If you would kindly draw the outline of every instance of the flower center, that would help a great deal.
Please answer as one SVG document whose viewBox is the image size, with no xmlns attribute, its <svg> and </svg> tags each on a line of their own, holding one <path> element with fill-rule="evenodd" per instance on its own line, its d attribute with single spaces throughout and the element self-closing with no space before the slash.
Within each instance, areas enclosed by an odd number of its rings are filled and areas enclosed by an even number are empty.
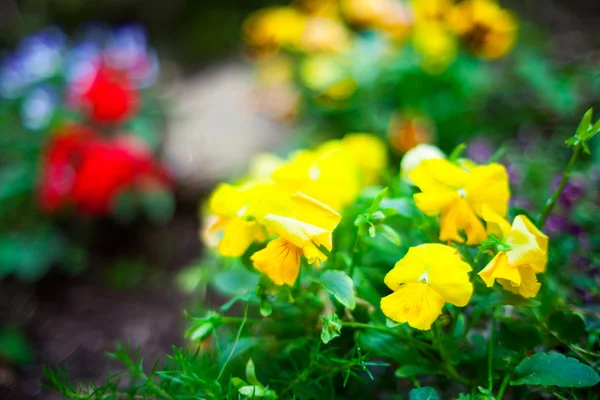
<svg viewBox="0 0 600 400">
<path fill-rule="evenodd" d="M 320 168 L 318 166 L 314 166 L 310 168 L 308 172 L 309 178 L 312 180 L 316 180 L 320 178 L 321 174 Z"/>
<path fill-rule="evenodd" d="M 458 194 L 460 198 L 466 198 L 466 190 L 464 188 L 460 188 L 458 191 Z"/>
<path fill-rule="evenodd" d="M 248 207 L 248 205 L 246 205 L 239 209 L 236 215 L 241 218 L 242 217 L 243 217 Z"/>
<path fill-rule="evenodd" d="M 420 276 L 418 280 L 419 282 L 428 284 L 428 279 L 429 279 L 428 275 L 428 271 L 426 269 L 425 272 Z"/>
</svg>

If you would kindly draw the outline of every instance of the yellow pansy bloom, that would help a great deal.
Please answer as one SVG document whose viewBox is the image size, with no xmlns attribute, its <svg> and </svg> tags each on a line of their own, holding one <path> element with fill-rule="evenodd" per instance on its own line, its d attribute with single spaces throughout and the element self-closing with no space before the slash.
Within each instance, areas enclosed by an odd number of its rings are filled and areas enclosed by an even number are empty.
<svg viewBox="0 0 600 400">
<path fill-rule="evenodd" d="M 307 20 L 301 39 L 301 45 L 303 50 L 307 52 L 321 52 L 340 53 L 350 49 L 350 33 L 346 27 L 340 22 L 336 20 L 322 17 L 312 17 Z"/>
<path fill-rule="evenodd" d="M 237 187 L 229 184 L 222 184 L 217 187 L 209 199 L 209 210 L 212 215 L 208 218 L 208 222 L 202 234 L 206 244 L 218 244 L 219 253 L 223 256 L 230 257 L 237 257 L 242 255 L 254 241 L 260 242 L 266 240 L 265 229 L 256 221 L 248 218 L 248 207 L 254 202 L 269 195 L 272 191 L 272 185 L 265 183 L 250 183 L 241 187 Z"/>
<path fill-rule="evenodd" d="M 468 171 L 444 159 L 431 159 L 424 161 L 410 173 L 409 178 L 423 192 L 414 195 L 414 199 L 418 208 L 426 214 L 433 216 L 440 215 L 440 223 L 441 227 L 440 240 L 445 241 L 465 242 L 459 232 L 463 231 L 467 237 L 467 244 L 475 245 L 486 239 L 487 235 L 482 219 L 484 206 L 488 207 L 491 211 L 501 216 L 506 216 L 510 194 L 508 175 L 504 166 L 494 163 L 484 166 L 475 166 Z"/>
<path fill-rule="evenodd" d="M 305 27 L 307 18 L 305 14 L 292 7 L 279 6 L 281 7 L 271 7 L 262 9 L 250 15 L 245 21 L 243 25 L 243 34 L 245 42 L 260 54 L 276 52 L 281 46 L 299 46 Z"/>
<path fill-rule="evenodd" d="M 508 53 L 514 46 L 518 27 L 515 19 L 510 12 L 501 8 L 495 0 L 465 0 L 454 7 L 449 16 L 449 21 L 456 34 L 462 37 L 469 49 L 484 58 L 495 59 L 502 57 Z"/>
<path fill-rule="evenodd" d="M 497 279 L 504 289 L 527 298 L 535 297 L 541 286 L 535 275 L 545 271 L 547 260 L 548 237 L 539 230 L 526 216 L 520 215 L 516 217 L 511 225 L 507 222 L 486 210 L 486 219 L 491 220 L 502 234 L 501 239 L 510 246 L 511 250 L 498 253 L 479 274 L 488 287 L 492 287 Z"/>
<path fill-rule="evenodd" d="M 327 54 L 321 54 L 317 55 L 311 55 L 302 61 L 299 71 L 300 77 L 305 86 L 320 95 L 335 101 L 345 100 L 351 96 L 357 89 L 357 85 L 351 74 L 349 65 L 346 59 Z"/>
<path fill-rule="evenodd" d="M 330 18 L 337 18 L 339 14 L 339 8 L 337 0 L 298 0 L 294 2 L 301 10 L 308 14 L 312 16 L 320 16 Z"/>
<path fill-rule="evenodd" d="M 444 23 L 434 22 L 424 22 L 416 25 L 413 31 L 412 42 L 414 47 L 422 57 L 422 65 L 425 70 L 431 73 L 442 73 L 455 59 L 458 52 L 458 46 L 456 38 Z"/>
<path fill-rule="evenodd" d="M 432 324 L 439 316 L 445 303 L 449 303 L 461 307 L 467 306 L 473 292 L 473 286 L 469 279 L 470 265 L 462 260 L 456 249 L 442 244 L 424 244 L 409 249 L 408 253 L 403 257 L 385 277 L 384 283 L 395 292 L 381 299 L 381 308 L 384 314 L 393 321 L 400 323 L 408 323 L 411 327 L 422 330 L 429 330 Z"/>
<path fill-rule="evenodd" d="M 453 2 L 450 0 L 413 0 L 411 3 L 416 23 L 438 21 L 443 21 L 453 6 Z"/>
<path fill-rule="evenodd" d="M 362 179 L 362 186 L 374 184 L 378 181 L 381 173 L 387 165 L 388 158 L 387 149 L 383 141 L 373 134 L 361 133 L 351 133 L 344 136 L 340 143 L 341 149 L 348 154 L 349 158 L 348 162 L 354 162 L 359 168 Z"/>
<path fill-rule="evenodd" d="M 342 217 L 333 210 L 322 203 L 301 193 L 298 193 L 291 197 L 289 205 L 275 208 L 271 202 L 265 202 L 262 212 L 259 206 L 255 213 L 259 219 L 271 233 L 278 235 L 276 239 L 270 241 L 264 249 L 255 253 L 251 258 L 256 269 L 265 274 L 277 285 L 293 285 L 298 275 L 302 256 L 306 257 L 307 261 L 318 266 L 328 258 L 324 255 L 318 247 L 322 246 L 330 251 L 332 247 L 332 233 Z"/>
<path fill-rule="evenodd" d="M 317 200 L 338 211 L 353 201 L 359 193 L 360 187 L 359 173 L 347 154 L 338 147 L 333 147 L 329 149 L 303 150 L 297 151 L 290 161 L 279 168 L 271 175 L 276 185 L 289 193 L 299 191 Z"/>
</svg>

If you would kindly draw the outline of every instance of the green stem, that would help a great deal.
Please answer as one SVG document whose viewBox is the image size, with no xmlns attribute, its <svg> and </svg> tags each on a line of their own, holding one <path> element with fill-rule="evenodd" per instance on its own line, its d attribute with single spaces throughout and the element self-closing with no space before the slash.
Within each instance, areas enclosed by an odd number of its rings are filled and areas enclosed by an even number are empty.
<svg viewBox="0 0 600 400">
<path fill-rule="evenodd" d="M 494 339 L 496 327 L 496 319 L 498 312 L 498 306 L 496 306 L 492 315 L 492 319 L 490 325 L 490 330 L 488 342 L 488 388 L 491 393 L 493 389 L 493 361 L 494 343 Z"/>
<path fill-rule="evenodd" d="M 557 188 L 552 195 L 548 200 L 543 211 L 539 217 L 537 222 L 537 226 L 542 229 L 545 222 L 562 192 L 570 176 L 573 167 L 581 151 L 581 145 L 577 145 L 574 149 L 571 158 L 568 163 L 558 187 Z"/>
<path fill-rule="evenodd" d="M 224 372 L 227 365 L 235 352 L 236 349 L 243 329 L 245 325 L 247 319 L 248 309 L 248 305 L 246 302 L 244 310 L 244 316 L 239 328 L 237 332 L 236 338 L 232 347 L 231 351 L 228 356 L 223 365 L 218 375 L 216 380 L 219 381 L 221 377 Z"/>
<path fill-rule="evenodd" d="M 501 384 L 500 388 L 496 397 L 496 400 L 502 400 L 502 398 L 510 380 L 510 372 L 506 374 Z"/>
<path fill-rule="evenodd" d="M 435 335 L 434 336 L 437 342 L 437 346 L 440 353 L 442 363 L 444 371 L 448 374 L 448 376 L 465 385 L 468 386 L 472 383 L 468 379 L 462 376 L 454 367 L 449 360 L 447 356 L 443 344 L 442 346 L 440 325 L 441 324 L 437 323 L 434 326 Z"/>
</svg>

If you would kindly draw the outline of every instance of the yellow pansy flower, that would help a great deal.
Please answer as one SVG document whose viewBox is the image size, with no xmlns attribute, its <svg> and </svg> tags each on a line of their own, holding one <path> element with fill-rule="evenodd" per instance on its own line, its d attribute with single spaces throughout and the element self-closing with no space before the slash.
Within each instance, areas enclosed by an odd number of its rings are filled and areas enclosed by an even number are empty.
<svg viewBox="0 0 600 400">
<path fill-rule="evenodd" d="M 411 3 L 416 23 L 438 21 L 444 21 L 454 2 L 450 0 L 412 0 Z"/>
<path fill-rule="evenodd" d="M 384 283 L 395 292 L 381 299 L 381 308 L 384 314 L 393 321 L 400 323 L 408 323 L 411 327 L 422 330 L 429 330 L 432 324 L 439 316 L 445 303 L 449 303 L 461 307 L 467 306 L 473 292 L 473 286 L 469 279 L 470 265 L 463 261 L 456 249 L 442 244 L 424 244 L 409 249 L 408 253 L 403 257 L 385 277 Z"/>
<path fill-rule="evenodd" d="M 458 46 L 456 38 L 444 23 L 427 21 L 416 25 L 413 31 L 412 39 L 412 43 L 414 47 L 422 57 L 422 65 L 425 70 L 431 73 L 442 73 L 455 59 L 458 52 Z"/>
<path fill-rule="evenodd" d="M 350 49 L 350 33 L 346 27 L 340 22 L 336 20 L 322 17 L 312 17 L 307 20 L 302 36 L 301 41 L 302 49 L 307 52 L 321 52 L 340 53 Z"/>
<path fill-rule="evenodd" d="M 330 18 L 337 18 L 339 15 L 339 8 L 337 0 L 298 0 L 294 2 L 301 10 L 308 14 L 312 16 L 318 16 Z"/>
<path fill-rule="evenodd" d="M 463 231 L 467 237 L 467 244 L 475 245 L 486 239 L 487 235 L 482 219 L 483 207 L 487 206 L 491 211 L 501 216 L 506 216 L 510 194 L 508 175 L 504 166 L 494 163 L 483 166 L 475 166 L 468 170 L 462 168 L 445 159 L 432 159 L 424 161 L 410 173 L 409 178 L 423 192 L 414 195 L 414 199 L 418 208 L 426 214 L 433 216 L 440 215 L 440 223 L 441 227 L 440 240 L 445 241 L 465 242 L 459 232 Z"/>
<path fill-rule="evenodd" d="M 400 175 L 402 179 L 408 183 L 413 183 L 410 179 L 411 172 L 415 169 L 424 161 L 430 159 L 442 159 L 447 156 L 437 147 L 433 145 L 425 143 L 422 143 L 407 151 L 402 158 L 400 165 Z"/>
<path fill-rule="evenodd" d="M 237 257 L 242 255 L 254 241 L 260 242 L 266 240 L 265 229 L 255 220 L 249 219 L 248 208 L 252 203 L 264 197 L 268 197 L 273 192 L 272 185 L 265 183 L 250 183 L 239 187 L 228 184 L 220 184 L 212 194 L 208 202 L 209 211 L 212 215 L 208 217 L 208 222 L 202 234 L 206 244 L 218 244 L 219 253 L 223 256 L 230 257 Z"/>
<path fill-rule="evenodd" d="M 305 86 L 320 95 L 335 101 L 340 101 L 348 98 L 357 90 L 357 85 L 351 74 L 349 66 L 346 59 L 326 54 L 321 54 L 317 55 L 312 55 L 303 60 L 299 68 L 300 77 Z"/>
<path fill-rule="evenodd" d="M 302 150 L 295 153 L 291 160 L 279 168 L 272 174 L 272 178 L 276 185 L 289 193 L 299 191 L 317 200 L 338 211 L 353 201 L 359 193 L 360 187 L 359 173 L 347 154 L 336 145 L 329 148 L 318 148 L 314 151 Z"/>
<path fill-rule="evenodd" d="M 515 19 L 510 12 L 501 8 L 495 0 L 465 0 L 454 7 L 449 16 L 449 22 L 456 34 L 462 37 L 469 49 L 475 53 L 485 58 L 492 59 L 500 58 L 507 54 L 514 46 L 518 27 Z"/>
<path fill-rule="evenodd" d="M 351 133 L 344 136 L 340 143 L 341 149 L 349 155 L 348 163 L 353 162 L 357 165 L 360 171 L 363 186 L 374 184 L 378 181 L 381 173 L 387 165 L 388 156 L 386 147 L 383 141 L 373 134 L 361 133 Z"/>
<path fill-rule="evenodd" d="M 545 271 L 547 260 L 548 237 L 539 230 L 526 216 L 520 215 L 515 218 L 511 226 L 508 222 L 484 209 L 484 217 L 492 222 L 498 231 L 502 232 L 501 239 L 512 248 L 505 252 L 499 252 L 479 274 L 488 287 L 492 287 L 497 279 L 504 289 L 527 298 L 536 297 L 541 285 L 537 280 L 536 275 Z"/>
<path fill-rule="evenodd" d="M 261 9 L 252 14 L 244 21 L 243 28 L 243 34 L 245 42 L 260 54 L 267 54 L 275 52 L 282 46 L 299 46 L 305 27 L 307 18 L 305 14 L 292 7 L 278 6 Z"/>
<path fill-rule="evenodd" d="M 289 205 L 275 208 L 271 202 L 264 202 L 264 210 L 257 209 L 256 215 L 268 230 L 279 237 L 270 241 L 264 249 L 255 253 L 251 258 L 256 269 L 265 274 L 277 285 L 293 285 L 298 275 L 302 256 L 306 257 L 308 263 L 319 265 L 328 258 L 324 255 L 318 247 L 322 246 L 330 251 L 332 247 L 332 232 L 341 219 L 340 215 L 324 204 L 300 192 L 291 197 Z"/>
<path fill-rule="evenodd" d="M 375 28 L 387 33 L 393 38 L 397 40 L 402 39 L 407 35 L 412 22 L 410 16 L 410 12 L 404 4 L 395 0 L 342 0 L 340 4 L 345 18 L 352 25 L 361 28 Z"/>
</svg>

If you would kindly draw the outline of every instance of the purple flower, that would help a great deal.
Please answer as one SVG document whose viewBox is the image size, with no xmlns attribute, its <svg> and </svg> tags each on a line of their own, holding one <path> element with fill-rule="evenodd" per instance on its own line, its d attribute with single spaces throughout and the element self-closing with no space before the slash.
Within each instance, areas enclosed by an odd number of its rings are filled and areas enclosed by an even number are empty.
<svg viewBox="0 0 600 400">
<path fill-rule="evenodd" d="M 478 163 L 482 164 L 487 162 L 494 153 L 493 149 L 491 145 L 488 141 L 483 138 L 476 138 L 470 142 L 467 151 L 467 157 Z"/>
<path fill-rule="evenodd" d="M 24 100 L 21 110 L 21 115 L 23 124 L 27 129 L 34 130 L 40 130 L 48 127 L 56 109 L 60 98 L 58 89 L 49 85 L 42 85 L 44 86 L 39 86 L 30 91 Z"/>
<path fill-rule="evenodd" d="M 63 65 L 63 57 L 66 47 L 65 38 L 62 32 L 56 28 L 48 28 L 40 33 L 27 37 L 21 42 L 17 51 L 17 55 L 26 80 L 30 83 L 34 83 L 51 77 L 60 71 Z"/>
<path fill-rule="evenodd" d="M 550 215 L 547 219 L 544 227 L 544 231 L 550 236 L 557 236 L 565 232 L 568 225 L 566 220 L 563 216 L 555 215 Z"/>
</svg>

